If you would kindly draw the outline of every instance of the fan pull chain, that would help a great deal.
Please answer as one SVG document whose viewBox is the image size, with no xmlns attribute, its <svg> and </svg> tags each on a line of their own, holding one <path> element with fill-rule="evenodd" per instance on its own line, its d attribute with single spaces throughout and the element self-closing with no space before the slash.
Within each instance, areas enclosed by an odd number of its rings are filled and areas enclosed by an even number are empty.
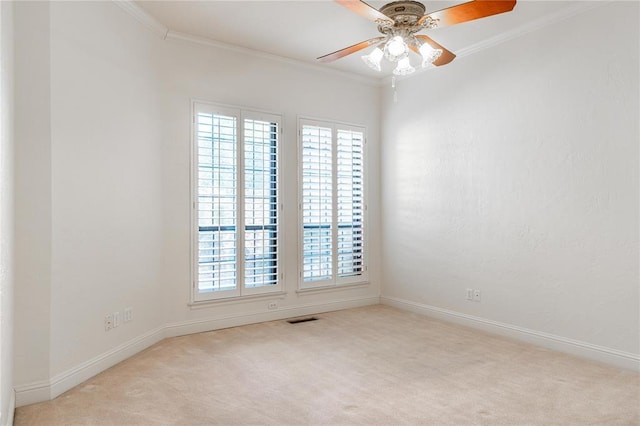
<svg viewBox="0 0 640 426">
<path fill-rule="evenodd" d="M 392 76 L 392 83 L 393 95 L 394 103 L 397 103 L 397 93 L 396 84 L 396 80 L 395 76 Z"/>
</svg>

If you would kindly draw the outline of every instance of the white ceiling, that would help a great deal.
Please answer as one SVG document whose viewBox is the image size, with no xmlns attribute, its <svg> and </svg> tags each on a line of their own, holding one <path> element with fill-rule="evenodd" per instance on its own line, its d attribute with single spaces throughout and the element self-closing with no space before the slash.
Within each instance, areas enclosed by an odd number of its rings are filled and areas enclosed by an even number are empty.
<svg viewBox="0 0 640 426">
<path fill-rule="evenodd" d="M 379 35 L 375 24 L 330 0 L 248 1 L 211 1 L 136 1 L 137 5 L 172 32 L 186 34 L 283 57 L 316 64 L 315 58 Z M 549 1 L 519 0 L 513 12 L 494 16 L 449 27 L 422 32 L 453 52 L 458 53 L 479 43 L 527 27 L 532 27 L 531 23 L 553 21 L 552 17 L 571 15 L 570 11 L 576 9 L 577 1 Z M 367 68 L 360 59 L 361 55 L 357 53 L 322 66 L 370 77 L 383 77 L 390 74 L 390 66 L 380 74 Z M 464 0 L 424 2 L 429 12 L 464 2 Z M 383 6 L 387 1 L 370 0 L 369 4 L 377 9 Z"/>
</svg>

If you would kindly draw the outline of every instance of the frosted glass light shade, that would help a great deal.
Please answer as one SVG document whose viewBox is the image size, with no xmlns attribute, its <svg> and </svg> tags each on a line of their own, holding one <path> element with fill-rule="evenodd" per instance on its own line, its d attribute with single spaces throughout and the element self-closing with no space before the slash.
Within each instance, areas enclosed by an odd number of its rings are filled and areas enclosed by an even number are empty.
<svg viewBox="0 0 640 426">
<path fill-rule="evenodd" d="M 440 57 L 442 53 L 442 49 L 435 49 L 427 43 L 424 43 L 420 46 L 419 51 L 423 59 L 422 63 L 422 67 L 428 67 L 436 60 Z"/>
<path fill-rule="evenodd" d="M 401 36 L 395 36 L 385 44 L 385 54 L 387 58 L 391 61 L 398 61 L 401 57 L 407 53 L 407 46 L 404 40 Z"/>
<path fill-rule="evenodd" d="M 415 69 L 410 63 L 409 57 L 405 55 L 405 57 L 399 60 L 398 63 L 397 67 L 394 69 L 393 74 L 398 75 L 407 75 L 412 73 L 416 70 Z"/>
<path fill-rule="evenodd" d="M 383 56 L 383 51 L 377 46 L 370 54 L 361 57 L 364 62 L 371 68 L 379 72 L 381 71 L 381 67 L 380 63 Z"/>
</svg>

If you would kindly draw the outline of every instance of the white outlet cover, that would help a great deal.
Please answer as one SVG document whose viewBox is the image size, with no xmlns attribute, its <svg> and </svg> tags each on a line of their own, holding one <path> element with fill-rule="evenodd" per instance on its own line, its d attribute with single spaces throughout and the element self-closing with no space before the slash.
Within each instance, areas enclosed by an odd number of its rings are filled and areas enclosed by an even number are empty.
<svg viewBox="0 0 640 426">
<path fill-rule="evenodd" d="M 113 327 L 113 319 L 112 315 L 106 315 L 105 318 L 105 331 L 108 331 L 112 329 Z"/>
</svg>

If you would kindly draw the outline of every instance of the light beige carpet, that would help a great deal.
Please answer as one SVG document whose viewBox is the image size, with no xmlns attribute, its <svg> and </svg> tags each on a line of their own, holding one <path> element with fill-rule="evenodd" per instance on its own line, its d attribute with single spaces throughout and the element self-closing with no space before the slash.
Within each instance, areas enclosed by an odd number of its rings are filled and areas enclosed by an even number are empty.
<svg viewBox="0 0 640 426">
<path fill-rule="evenodd" d="M 316 315 L 318 321 L 291 325 L 283 320 L 169 339 L 163 341 L 82 384 L 52 401 L 16 409 L 15 425 L 118 425 L 285 424 L 289 425 L 322 424 L 536 425 L 541 424 L 578 425 L 640 425 L 639 375 L 631 371 L 621 370 L 383 306 L 374 306 Z"/>
</svg>

